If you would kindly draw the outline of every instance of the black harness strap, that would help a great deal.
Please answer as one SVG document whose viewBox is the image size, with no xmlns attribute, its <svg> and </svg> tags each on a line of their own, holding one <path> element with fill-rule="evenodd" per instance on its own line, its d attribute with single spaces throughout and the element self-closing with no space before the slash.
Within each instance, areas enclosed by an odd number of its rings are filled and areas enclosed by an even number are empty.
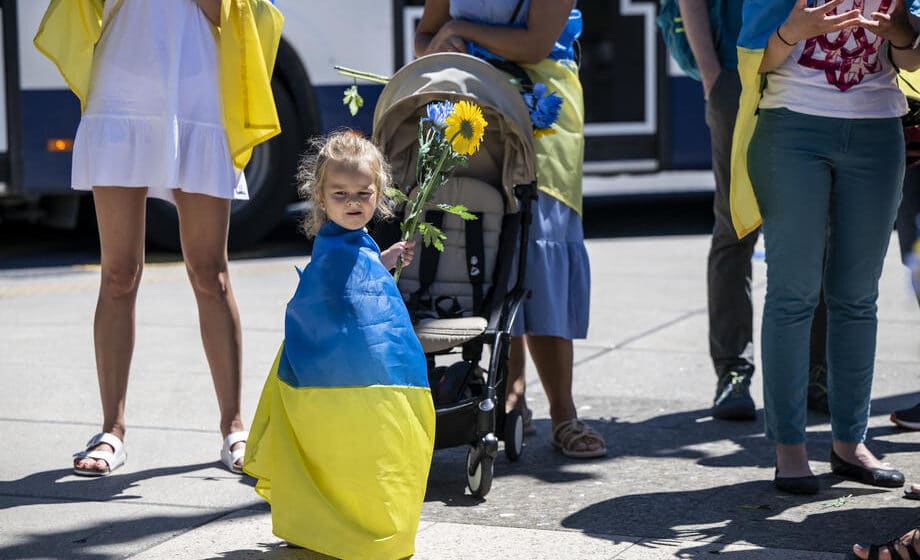
<svg viewBox="0 0 920 560">
<path fill-rule="evenodd" d="M 422 311 L 434 311 L 434 305 L 431 300 L 430 289 L 435 280 L 440 256 L 440 252 L 433 245 L 423 246 L 419 259 L 419 288 L 410 297 L 407 307 L 412 314 Z M 439 210 L 430 210 L 425 212 L 425 220 L 439 229 L 442 227 L 444 212 Z"/>
<path fill-rule="evenodd" d="M 483 286 L 485 275 L 485 256 L 483 226 L 483 212 L 475 212 L 476 220 L 465 221 L 466 256 L 468 277 L 473 289 L 473 315 L 478 315 L 481 311 L 483 300 Z"/>
</svg>

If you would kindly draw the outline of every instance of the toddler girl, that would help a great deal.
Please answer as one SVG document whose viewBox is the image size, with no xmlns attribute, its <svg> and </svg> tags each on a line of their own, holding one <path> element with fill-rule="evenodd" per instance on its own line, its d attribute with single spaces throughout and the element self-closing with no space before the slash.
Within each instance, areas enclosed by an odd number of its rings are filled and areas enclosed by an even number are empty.
<svg viewBox="0 0 920 560">
<path fill-rule="evenodd" d="M 397 243 L 382 253 L 364 228 L 375 214 L 390 214 L 384 191 L 390 180 L 388 165 L 375 144 L 350 132 L 339 132 L 326 139 L 301 168 L 301 195 L 312 201 L 314 210 L 304 226 L 308 235 L 315 235 L 312 257 L 286 310 L 285 340 L 265 384 L 252 425 L 244 466 L 247 473 L 258 479 L 255 491 L 271 504 L 274 534 L 293 544 L 341 559 L 397 559 L 412 556 L 433 448 L 435 415 L 427 380 L 426 360 L 397 287 L 388 270 L 400 259 L 411 260 L 413 243 Z"/>
</svg>

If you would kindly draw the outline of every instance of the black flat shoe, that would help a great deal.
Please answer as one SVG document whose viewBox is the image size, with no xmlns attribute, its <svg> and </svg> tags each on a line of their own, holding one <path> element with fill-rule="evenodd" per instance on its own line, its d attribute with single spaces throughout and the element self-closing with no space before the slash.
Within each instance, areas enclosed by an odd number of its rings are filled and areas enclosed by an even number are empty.
<svg viewBox="0 0 920 560">
<path fill-rule="evenodd" d="M 869 485 L 881 487 L 895 488 L 903 486 L 905 481 L 904 475 L 900 471 L 893 469 L 872 468 L 872 469 L 849 463 L 841 459 L 832 449 L 830 462 L 832 471 L 835 475 Z"/>
<path fill-rule="evenodd" d="M 813 495 L 818 493 L 820 489 L 819 481 L 817 476 L 813 475 L 798 477 L 779 477 L 776 469 L 774 477 L 774 485 L 778 490 L 792 494 L 803 495 Z"/>
</svg>

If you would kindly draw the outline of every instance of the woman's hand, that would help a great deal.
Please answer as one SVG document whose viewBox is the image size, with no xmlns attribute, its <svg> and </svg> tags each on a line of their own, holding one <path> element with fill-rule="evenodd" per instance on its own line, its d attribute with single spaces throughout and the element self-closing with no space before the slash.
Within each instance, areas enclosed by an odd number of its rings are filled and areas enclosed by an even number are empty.
<svg viewBox="0 0 920 560">
<path fill-rule="evenodd" d="M 566 25 L 576 0 L 532 0 L 529 8 L 526 27 L 518 28 L 505 25 L 492 25 L 452 19 L 450 15 L 450 0 L 425 0 L 422 18 L 417 28 L 414 43 L 416 55 L 420 56 L 437 52 L 466 52 L 466 43 L 471 42 L 513 62 L 520 63 L 536 63 L 546 58 Z"/>
<path fill-rule="evenodd" d="M 413 241 L 403 242 L 401 241 L 394 244 L 387 249 L 381 252 L 380 259 L 386 269 L 391 270 L 395 268 L 400 258 L 404 267 L 409 265 L 412 261 L 414 257 L 414 248 L 417 242 Z"/>
<path fill-rule="evenodd" d="M 844 1 L 842 0 L 832 0 L 816 7 L 807 7 L 807 0 L 797 0 L 796 4 L 784 23 L 779 27 L 779 32 L 788 43 L 795 43 L 817 36 L 842 30 L 860 24 L 864 19 L 859 9 L 853 9 L 843 13 L 834 15 L 827 15 Z"/>
<path fill-rule="evenodd" d="M 195 0 L 199 7 L 212 24 L 218 27 L 220 26 L 221 0 Z"/>
<path fill-rule="evenodd" d="M 434 36 L 429 44 L 425 54 L 430 54 L 440 52 L 454 52 L 467 53 L 465 41 L 462 36 L 458 34 L 456 28 L 459 22 L 456 20 L 451 19 L 442 26 Z"/>
<path fill-rule="evenodd" d="M 914 41 L 916 33 L 911 25 L 903 0 L 895 0 L 888 13 L 878 12 L 871 13 L 870 18 L 860 17 L 860 26 L 885 39 L 892 45 L 903 48 L 908 48 Z"/>
<path fill-rule="evenodd" d="M 808 7 L 807 0 L 797 0 L 795 5 L 785 21 L 769 39 L 759 70 L 762 73 L 768 73 L 782 65 L 798 42 L 817 36 L 839 31 L 851 27 L 859 25 L 863 18 L 859 9 L 853 9 L 843 13 L 834 15 L 828 14 L 844 1 L 842 0 L 831 0 L 819 6 L 813 7 Z"/>
</svg>

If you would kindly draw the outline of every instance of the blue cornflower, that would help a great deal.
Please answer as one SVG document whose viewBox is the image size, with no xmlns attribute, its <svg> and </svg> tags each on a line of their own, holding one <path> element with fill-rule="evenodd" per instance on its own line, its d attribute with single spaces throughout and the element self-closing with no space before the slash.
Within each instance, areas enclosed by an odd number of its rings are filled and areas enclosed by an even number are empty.
<svg viewBox="0 0 920 560">
<path fill-rule="evenodd" d="M 547 87 L 543 82 L 539 82 L 534 85 L 532 93 L 524 93 L 523 97 L 530 111 L 530 115 L 533 126 L 538 129 L 542 129 L 549 128 L 558 118 L 563 101 L 555 92 L 547 93 Z"/>
<path fill-rule="evenodd" d="M 427 117 L 421 119 L 421 122 L 430 122 L 439 129 L 444 129 L 446 126 L 446 118 L 452 113 L 454 108 L 453 103 L 446 101 L 441 102 L 435 102 L 427 104 Z"/>
</svg>

